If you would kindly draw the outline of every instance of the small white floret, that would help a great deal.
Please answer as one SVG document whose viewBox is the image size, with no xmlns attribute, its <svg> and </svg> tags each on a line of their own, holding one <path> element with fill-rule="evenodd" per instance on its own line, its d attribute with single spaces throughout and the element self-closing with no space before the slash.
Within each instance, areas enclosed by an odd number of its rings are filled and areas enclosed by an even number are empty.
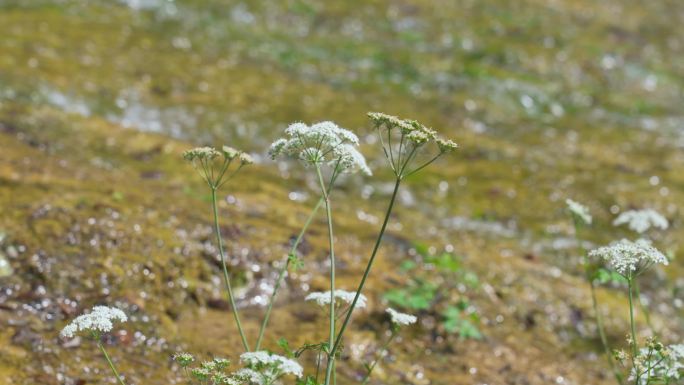
<svg viewBox="0 0 684 385">
<path fill-rule="evenodd" d="M 663 230 L 665 230 L 670 226 L 666 218 L 656 211 L 651 209 L 645 209 L 643 210 L 632 210 L 623 212 L 613 221 L 613 225 L 616 226 L 627 224 L 630 229 L 640 234 L 645 232 L 651 228 L 657 228 Z"/>
<path fill-rule="evenodd" d="M 311 293 L 305 297 L 305 301 L 315 301 L 318 305 L 323 306 L 330 304 L 331 296 L 329 291 L 324 292 L 315 292 Z M 335 292 L 334 297 L 348 304 L 352 303 L 356 294 L 357 293 L 337 289 Z M 367 301 L 366 295 L 360 294 L 355 307 L 358 308 L 362 308 L 366 307 Z"/>
<path fill-rule="evenodd" d="M 65 338 L 71 338 L 79 332 L 86 331 L 101 333 L 111 332 L 114 322 L 126 322 L 128 318 L 123 311 L 115 307 L 99 306 L 95 306 L 89 313 L 78 316 L 61 331 L 60 335 Z"/>
<path fill-rule="evenodd" d="M 592 217 L 588 208 L 585 206 L 577 202 L 570 199 L 566 199 L 566 204 L 568 209 L 573 216 L 588 225 L 592 224 Z"/>
<path fill-rule="evenodd" d="M 391 308 L 387 308 L 386 311 L 391 317 L 391 322 L 399 326 L 404 325 L 409 325 L 413 324 L 417 321 L 417 317 L 413 315 L 408 314 L 399 312 Z"/>
</svg>

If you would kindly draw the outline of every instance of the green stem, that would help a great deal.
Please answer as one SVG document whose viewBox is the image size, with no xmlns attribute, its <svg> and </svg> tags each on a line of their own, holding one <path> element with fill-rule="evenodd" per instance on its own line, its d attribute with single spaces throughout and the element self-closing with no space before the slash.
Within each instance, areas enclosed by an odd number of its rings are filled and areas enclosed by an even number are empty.
<svg viewBox="0 0 684 385">
<path fill-rule="evenodd" d="M 291 257 L 296 255 L 297 249 L 315 215 L 324 201 L 324 197 L 321 197 L 311 212 L 294 243 L 290 251 L 284 264 L 281 268 L 272 293 L 269 302 L 259 333 L 255 348 L 255 351 L 259 351 L 261 344 L 270 316 L 276 296 L 283 281 L 291 261 Z"/>
<path fill-rule="evenodd" d="M 630 317 L 631 337 L 631 346 L 632 354 L 631 356 L 632 366 L 636 374 L 635 384 L 640 384 L 640 374 L 636 367 L 635 363 L 638 352 L 637 349 L 636 328 L 634 318 L 633 293 L 633 289 L 632 278 L 630 277 L 628 278 L 629 302 L 629 313 Z"/>
<path fill-rule="evenodd" d="M 389 338 L 381 348 L 378 352 L 378 356 L 371 365 L 368 370 L 368 372 L 365 377 L 361 385 L 366 385 L 369 381 L 373 371 L 375 367 L 382 357 L 387 348 L 397 334 L 395 330 L 392 330 L 392 333 Z"/>
<path fill-rule="evenodd" d="M 329 352 L 326 373 L 326 384 L 329 384 L 331 372 L 334 366 L 334 362 L 335 358 L 334 353 L 331 348 L 335 341 L 335 268 L 334 239 L 331 206 L 329 196 L 319 166 L 317 165 L 316 169 L 325 204 L 329 241 L 330 265 L 330 294 L 329 327 L 329 337 L 328 346 Z"/>
<path fill-rule="evenodd" d="M 641 309 L 645 319 L 646 323 L 654 336 L 657 337 L 658 335 L 656 331 L 651 322 L 649 311 L 642 301 L 641 298 L 640 290 L 638 282 L 634 281 L 634 289 L 636 298 L 640 308 Z"/>
<path fill-rule="evenodd" d="M 388 223 L 395 202 L 402 178 L 401 176 L 398 176 L 396 180 L 394 188 L 384 220 L 377 238 L 369 260 L 355 295 L 354 299 L 351 304 L 338 334 L 335 342 L 330 351 L 330 356 L 334 356 L 341 343 L 343 335 L 349 323 L 358 300 L 361 294 L 371 269 L 376 256 Z M 326 371 L 326 378 L 325 385 L 329 385 L 330 376 L 329 374 L 332 368 L 329 361 Z"/>
<path fill-rule="evenodd" d="M 235 302 L 229 275 L 227 268 L 224 248 L 219 226 L 216 188 L 211 188 L 212 205 L 214 218 L 214 229 L 215 231 L 221 259 L 224 282 L 227 290 L 228 297 L 236 323 L 242 342 L 243 347 L 247 353 L 250 349 L 243 330 L 240 320 L 237 307 Z"/>
<path fill-rule="evenodd" d="M 590 287 L 593 311 L 595 316 L 598 331 L 602 345 L 606 358 L 618 384 L 623 385 L 623 381 L 622 376 L 616 366 L 611 354 L 609 344 L 606 336 L 602 317 L 599 311 L 595 285 L 593 278 L 591 275 L 590 262 L 584 249 L 582 248 L 579 236 L 580 224 L 573 214 L 573 221 L 575 229 L 575 237 L 577 241 L 577 247 L 578 251 L 583 257 L 585 269 L 585 275 Z"/>
<path fill-rule="evenodd" d="M 97 345 L 98 345 L 110 367 L 117 380 L 120 385 L 125 385 L 125 384 L 114 365 L 105 349 L 103 344 L 102 343 L 98 341 Z"/>
</svg>

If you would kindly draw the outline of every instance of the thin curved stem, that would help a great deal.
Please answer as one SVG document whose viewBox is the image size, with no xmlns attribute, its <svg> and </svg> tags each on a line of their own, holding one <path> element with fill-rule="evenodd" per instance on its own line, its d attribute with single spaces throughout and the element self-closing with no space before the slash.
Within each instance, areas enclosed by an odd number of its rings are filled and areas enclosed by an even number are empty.
<svg viewBox="0 0 684 385">
<path fill-rule="evenodd" d="M 122 379 L 114 365 L 105 349 L 103 344 L 99 341 L 98 340 L 97 344 L 103 354 L 111 369 L 117 380 L 120 385 L 126 385 Z"/>
<path fill-rule="evenodd" d="M 384 353 L 387 349 L 389 345 L 396 336 L 397 332 L 393 329 L 391 334 L 389 338 L 381 348 L 378 352 L 378 357 L 376 358 L 368 369 L 368 372 L 360 385 L 366 385 L 370 379 L 373 371 L 378 362 L 382 359 Z"/>
<path fill-rule="evenodd" d="M 317 164 L 316 169 L 326 208 L 326 215 L 329 241 L 330 267 L 330 294 L 329 327 L 329 336 L 328 349 L 329 349 L 325 383 L 329 384 L 331 372 L 334 366 L 334 353 L 331 348 L 335 341 L 335 265 L 334 242 L 334 237 L 332 219 L 332 213 L 329 195 L 319 166 Z"/>
<path fill-rule="evenodd" d="M 226 287 L 228 297 L 237 326 L 245 352 L 249 352 L 250 349 L 241 324 L 231 285 L 229 274 L 227 269 L 225 253 L 219 225 L 216 189 L 212 188 L 211 190 L 212 204 L 214 219 L 214 232 L 215 230 L 221 260 L 224 283 Z"/>
<path fill-rule="evenodd" d="M 261 344 L 270 316 L 276 296 L 284 279 L 286 273 L 290 264 L 292 256 L 296 256 L 298 247 L 315 215 L 324 201 L 324 197 L 321 197 L 311 212 L 295 241 L 292 246 L 285 262 L 280 270 L 272 293 L 270 297 L 269 302 L 259 333 L 255 348 L 255 351 L 259 351 Z"/>
<path fill-rule="evenodd" d="M 639 285 L 637 281 L 635 281 L 634 284 L 635 295 L 640 308 L 644 316 L 646 323 L 651 331 L 656 338 L 658 335 L 654 327 L 653 327 L 648 309 L 641 299 L 640 289 Z"/>
<path fill-rule="evenodd" d="M 396 180 L 393 192 L 379 234 L 377 238 L 369 260 L 353 300 L 350 306 L 333 346 L 329 353 L 329 356 L 334 357 L 341 343 L 345 331 L 349 323 L 354 310 L 368 277 L 381 243 L 395 202 L 402 178 L 399 175 Z M 332 366 L 329 361 L 326 370 L 326 378 L 325 385 L 329 385 L 330 377 L 330 373 L 332 369 Z"/>
<path fill-rule="evenodd" d="M 590 263 L 586 252 L 582 247 L 579 236 L 580 224 L 573 214 L 573 220 L 575 231 L 575 236 L 577 243 L 577 247 L 578 251 L 583 257 L 585 269 L 585 276 L 589 284 L 593 310 L 596 321 L 598 331 L 602 345 L 606 358 L 618 384 L 623 385 L 623 381 L 622 376 L 616 366 L 611 354 L 609 344 L 606 336 L 602 317 L 599 311 L 597 297 L 593 277 L 591 276 Z"/>
<path fill-rule="evenodd" d="M 640 374 L 636 367 L 636 359 L 638 352 L 637 348 L 636 329 L 634 317 L 633 292 L 633 284 L 631 276 L 628 280 L 628 285 L 629 295 L 628 293 L 629 303 L 630 326 L 631 332 L 631 347 L 632 353 L 631 357 L 632 365 L 636 373 L 636 377 L 635 384 L 640 384 Z"/>
</svg>

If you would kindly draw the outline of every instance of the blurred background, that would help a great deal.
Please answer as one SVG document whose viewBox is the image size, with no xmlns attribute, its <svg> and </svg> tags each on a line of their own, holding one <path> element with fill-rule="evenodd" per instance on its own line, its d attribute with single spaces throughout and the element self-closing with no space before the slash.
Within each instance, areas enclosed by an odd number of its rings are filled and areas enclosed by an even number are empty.
<svg viewBox="0 0 684 385">
<path fill-rule="evenodd" d="M 420 324 L 405 331 L 373 374 L 376 384 L 612 384 L 594 325 L 590 297 L 564 201 L 569 197 L 590 206 L 596 224 L 580 234 L 587 249 L 633 233 L 610 225 L 616 214 L 634 208 L 655 208 L 670 220 L 670 230 L 649 235 L 675 262 L 642 277 L 642 298 L 664 343 L 681 343 L 684 330 L 684 266 L 679 245 L 684 244 L 681 215 L 684 196 L 684 28 L 683 1 L 591 0 L 370 1 L 86 0 L 0 0 L 0 384 L 93 384 L 113 381 L 93 345 L 84 340 L 60 340 L 57 335 L 68 320 L 95 304 L 117 305 L 131 315 L 131 323 L 107 338 L 110 352 L 130 384 L 170 384 L 183 382 L 169 356 L 182 349 L 204 357 L 238 358 L 240 342 L 223 296 L 207 191 L 192 168 L 181 160 L 181 151 L 199 145 L 230 145 L 250 152 L 258 162 L 222 191 L 221 219 L 248 333 L 254 339 L 280 262 L 316 200 L 316 183 L 299 164 L 271 162 L 265 150 L 290 122 L 331 120 L 358 133 L 375 176 L 346 178 L 335 195 L 339 288 L 353 290 L 364 267 L 392 188 L 392 177 L 365 114 L 374 110 L 419 120 L 460 144 L 461 149 L 405 183 L 368 290 L 369 307 L 355 316 L 340 366 L 340 384 L 357 381 L 388 333 L 387 305 L 419 315 Z M 307 292 L 327 288 L 326 232 L 321 214 L 300 249 L 305 268 L 291 274 L 278 300 L 265 346 L 280 353 L 276 340 L 284 336 L 293 346 L 325 340 L 325 313 L 303 299 Z M 623 349 L 629 326 L 624 285 L 612 283 L 598 290 L 611 345 Z M 639 311 L 639 328 L 647 336 L 649 328 Z M 310 365 L 315 357 L 304 355 L 300 360 Z"/>
</svg>

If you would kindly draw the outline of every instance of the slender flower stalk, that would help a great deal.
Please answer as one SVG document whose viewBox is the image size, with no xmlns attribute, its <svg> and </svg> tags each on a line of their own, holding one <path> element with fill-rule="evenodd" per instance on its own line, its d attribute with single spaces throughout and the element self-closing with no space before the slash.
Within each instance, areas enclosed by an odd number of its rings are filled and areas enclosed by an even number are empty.
<svg viewBox="0 0 684 385">
<path fill-rule="evenodd" d="M 381 243 L 394 206 L 401 182 L 405 178 L 412 175 L 426 167 L 444 154 L 454 151 L 459 146 L 452 141 L 440 138 L 435 131 L 414 120 L 402 119 L 382 113 L 371 112 L 367 114 L 376 129 L 382 145 L 384 153 L 395 176 L 395 184 L 381 228 L 353 300 L 343 322 L 334 344 L 329 353 L 329 357 L 334 357 L 341 344 L 342 339 L 369 275 Z M 325 385 L 329 385 L 334 365 L 334 360 L 330 360 L 326 369 Z"/>
<path fill-rule="evenodd" d="M 350 321 L 353 311 L 356 306 L 372 267 L 374 261 L 376 257 L 393 208 L 395 203 L 401 180 L 401 178 L 397 178 L 395 184 L 392 196 L 381 227 L 380 232 L 377 238 L 370 258 L 356 292 L 354 299 L 350 305 L 349 310 L 346 315 L 336 339 L 329 353 L 329 356 L 334 356 L 339 348 L 342 340 L 342 337 Z M 332 369 L 332 365 L 328 365 L 326 369 L 326 376 L 325 385 L 329 384 Z"/>
<path fill-rule="evenodd" d="M 413 324 L 417 321 L 417 317 L 413 315 L 399 312 L 391 308 L 387 308 L 386 311 L 390 316 L 391 326 L 391 335 L 379 350 L 376 358 L 368 368 L 367 374 L 363 380 L 361 385 L 366 385 L 370 379 L 370 378 L 375 367 L 386 351 L 389 345 L 400 331 L 402 326 L 407 326 Z"/>
<path fill-rule="evenodd" d="M 601 342 L 606 358 L 618 384 L 622 385 L 623 381 L 622 377 L 613 359 L 606 335 L 602 316 L 599 310 L 595 284 L 592 274 L 591 264 L 586 251 L 582 246 L 580 235 L 580 231 L 583 225 L 591 225 L 592 218 L 588 208 L 574 201 L 569 199 L 565 201 L 572 217 L 578 254 L 582 256 L 585 276 L 590 288 L 593 312 L 595 317 L 597 328 Z"/>
<path fill-rule="evenodd" d="M 632 367 L 635 369 L 636 375 L 635 385 L 640 385 L 640 371 L 637 367 L 636 363 L 636 359 L 638 355 L 637 341 L 636 332 L 636 328 L 634 314 L 633 294 L 633 290 L 632 277 L 627 278 L 628 284 L 628 288 L 629 310 L 630 321 L 631 341 L 630 340 L 631 350 L 632 354 L 631 355 Z"/>
<path fill-rule="evenodd" d="M 316 169 L 325 205 L 328 231 L 330 262 L 330 288 L 329 321 L 329 337 L 328 346 L 329 352 L 333 352 L 331 348 L 335 340 L 335 285 L 335 264 L 334 241 L 334 235 L 332 219 L 332 214 L 330 198 L 319 166 L 316 164 Z M 335 359 L 334 355 L 329 354 L 328 359 L 328 368 L 333 366 L 329 363 Z"/>
<path fill-rule="evenodd" d="M 636 385 L 641 385 L 641 380 L 642 372 L 641 357 L 639 357 L 639 353 L 634 312 L 634 286 L 636 278 L 648 270 L 656 264 L 668 265 L 668 260 L 661 252 L 651 245 L 650 241 L 644 239 L 640 239 L 634 242 L 624 239 L 607 246 L 601 247 L 588 253 L 590 257 L 598 257 L 607 261 L 608 265 L 619 274 L 625 278 L 628 284 L 628 291 L 630 326 L 630 332 L 629 339 L 631 362 L 634 373 Z M 649 370 L 647 362 L 647 370 Z"/>
<path fill-rule="evenodd" d="M 113 328 L 115 322 L 127 322 L 128 318 L 122 310 L 115 307 L 99 306 L 95 306 L 90 312 L 78 316 L 62 329 L 60 336 L 64 338 L 73 338 L 76 334 L 85 332 L 95 341 L 120 385 L 126 385 L 108 354 L 104 346 L 101 341 L 102 333 L 110 332 Z"/>
<path fill-rule="evenodd" d="M 249 345 L 247 341 L 246 336 L 242 327 L 232 287 L 230 276 L 227 269 L 225 253 L 220 228 L 218 217 L 218 212 L 216 194 L 216 189 L 212 188 L 211 190 L 212 206 L 214 221 L 214 230 L 216 237 L 220 255 L 224 282 L 227 292 L 227 296 L 231 306 L 232 311 L 241 339 L 242 345 L 246 352 L 250 351 Z"/>
<path fill-rule="evenodd" d="M 398 333 L 398 329 L 393 329 L 390 336 L 387 340 L 378 351 L 376 357 L 370 366 L 368 367 L 367 372 L 361 384 L 362 385 L 366 385 L 370 380 L 372 374 L 377 364 L 384 355 L 388 347 Z"/>
<path fill-rule="evenodd" d="M 259 351 L 260 349 L 264 334 L 268 324 L 276 296 L 280 288 L 292 260 L 296 258 L 297 249 L 310 224 L 323 203 L 325 198 L 321 197 L 309 215 L 288 254 L 287 257 L 279 271 L 277 279 L 272 293 L 270 297 L 266 312 L 260 328 L 258 337 L 255 348 L 255 351 Z"/>
<path fill-rule="evenodd" d="M 187 161 L 191 162 L 208 186 L 210 188 L 214 230 L 219 251 L 222 268 L 223 279 L 231 309 L 241 338 L 242 345 L 246 352 L 250 351 L 249 345 L 239 317 L 239 312 L 236 303 L 227 266 L 223 240 L 220 229 L 217 199 L 217 191 L 245 166 L 253 163 L 252 157 L 245 153 L 224 145 L 220 151 L 209 147 L 196 148 L 184 152 L 183 156 Z M 237 164 L 230 172 L 229 170 L 234 160 Z"/>
<path fill-rule="evenodd" d="M 126 385 L 123 380 L 109 356 L 103 345 L 99 340 L 99 338 L 98 337 L 98 342 L 97 344 L 99 349 L 100 349 L 104 356 L 107 362 L 117 381 L 120 385 Z"/>
</svg>

